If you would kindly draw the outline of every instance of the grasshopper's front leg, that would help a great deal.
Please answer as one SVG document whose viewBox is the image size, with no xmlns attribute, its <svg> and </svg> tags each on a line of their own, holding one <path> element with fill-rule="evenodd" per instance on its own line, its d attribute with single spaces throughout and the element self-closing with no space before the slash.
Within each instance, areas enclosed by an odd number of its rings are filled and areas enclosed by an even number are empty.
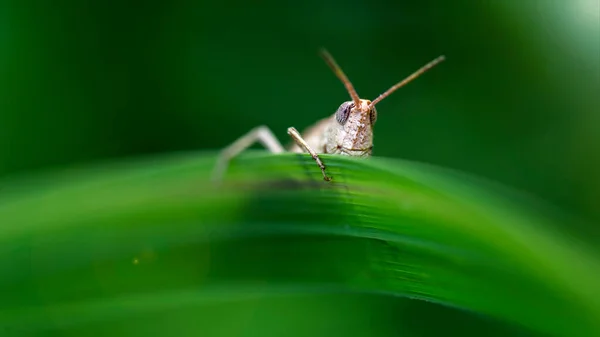
<svg viewBox="0 0 600 337">
<path fill-rule="evenodd" d="M 223 150 L 221 152 L 212 173 L 212 182 L 220 182 L 223 176 L 226 171 L 230 161 L 257 141 L 259 142 L 272 153 L 281 153 L 286 151 L 268 127 L 264 126 L 260 126 L 253 129 Z M 324 178 L 327 182 L 332 179 L 325 174 L 325 167 L 318 155 L 308 144 L 294 127 L 290 127 L 287 132 L 297 144 L 311 155 L 321 170 Z"/>
<path fill-rule="evenodd" d="M 288 133 L 297 144 L 310 154 L 317 164 L 321 170 L 325 181 L 330 181 L 332 178 L 328 177 L 325 171 L 326 167 L 321 160 L 318 155 L 309 145 L 302 137 L 298 131 L 294 127 L 290 127 L 287 131 Z"/>
<path fill-rule="evenodd" d="M 263 125 L 253 129 L 230 145 L 221 152 L 213 171 L 212 176 L 213 183 L 221 180 L 223 175 L 227 169 L 229 162 L 236 156 L 256 142 L 259 142 L 272 153 L 281 153 L 285 151 L 283 147 L 269 128 Z"/>
</svg>

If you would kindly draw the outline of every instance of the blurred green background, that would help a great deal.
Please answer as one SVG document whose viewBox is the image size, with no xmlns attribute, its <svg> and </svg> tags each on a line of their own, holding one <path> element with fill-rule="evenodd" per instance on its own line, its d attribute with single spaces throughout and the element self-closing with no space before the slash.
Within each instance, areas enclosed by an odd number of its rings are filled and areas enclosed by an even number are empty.
<svg viewBox="0 0 600 337">
<path fill-rule="evenodd" d="M 598 0 L 546 1 L 321 1 L 282 2 L 278 1 L 169 2 L 65 1 L 31 2 L 4 0 L 0 4 L 0 176 L 41 169 L 175 151 L 222 148 L 255 126 L 266 123 L 282 141 L 287 142 L 286 127 L 302 129 L 333 112 L 349 95 L 317 54 L 319 47 L 326 47 L 338 61 L 363 98 L 371 99 L 439 54 L 445 54 L 448 60 L 379 104 L 374 155 L 403 158 L 457 169 L 495 180 L 541 198 L 560 208 L 589 221 L 568 230 L 596 241 L 600 228 L 592 224 L 600 222 L 600 132 L 600 6 Z M 237 324 L 248 324 L 242 336 L 278 335 L 310 318 L 313 325 L 306 335 L 331 329 L 331 335 L 388 335 L 435 336 L 441 332 L 421 319 L 431 317 L 456 332 L 505 335 L 506 330 L 482 318 L 424 303 L 369 296 L 326 296 L 296 299 L 295 316 L 285 315 L 286 304 L 277 299 L 258 299 L 224 309 Z M 204 323 L 216 329 L 229 324 L 209 319 Z M 395 324 L 398 312 L 404 312 L 402 328 Z"/>
</svg>

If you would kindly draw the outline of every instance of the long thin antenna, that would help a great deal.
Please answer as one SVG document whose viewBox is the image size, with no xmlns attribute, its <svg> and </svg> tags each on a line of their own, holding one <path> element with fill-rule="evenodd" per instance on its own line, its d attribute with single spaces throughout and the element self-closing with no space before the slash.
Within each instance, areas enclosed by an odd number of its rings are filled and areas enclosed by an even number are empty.
<svg viewBox="0 0 600 337">
<path fill-rule="evenodd" d="M 361 107 L 360 99 L 357 93 L 352 84 L 342 70 L 338 65 L 333 58 L 325 48 L 320 49 L 320 54 L 327 64 L 333 71 L 336 75 L 342 82 L 346 88 L 357 108 Z"/>
<path fill-rule="evenodd" d="M 445 56 L 442 55 L 431 61 L 400 82 L 396 84 L 380 95 L 374 100 L 372 102 L 369 107 L 371 109 L 378 103 L 382 100 L 401 87 L 405 85 L 415 79 L 421 75 L 425 72 L 441 62 L 445 60 Z"/>
</svg>

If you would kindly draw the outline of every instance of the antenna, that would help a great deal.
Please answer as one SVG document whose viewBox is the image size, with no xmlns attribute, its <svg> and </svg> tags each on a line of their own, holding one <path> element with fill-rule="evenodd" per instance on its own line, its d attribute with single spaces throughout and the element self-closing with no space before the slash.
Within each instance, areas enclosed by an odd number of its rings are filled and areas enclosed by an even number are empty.
<svg viewBox="0 0 600 337">
<path fill-rule="evenodd" d="M 322 48 L 320 51 L 320 54 L 327 64 L 333 71 L 336 75 L 342 82 L 345 86 L 353 101 L 356 107 L 359 108 L 361 107 L 361 102 L 359 97 L 357 93 L 352 84 L 342 70 L 338 65 L 333 58 L 326 49 Z"/>
<path fill-rule="evenodd" d="M 418 77 L 428 70 L 441 62 L 445 60 L 445 56 L 443 55 L 431 61 L 400 82 L 396 84 L 380 95 L 370 104 L 369 109 L 372 109 L 375 105 L 395 91 Z"/>
</svg>

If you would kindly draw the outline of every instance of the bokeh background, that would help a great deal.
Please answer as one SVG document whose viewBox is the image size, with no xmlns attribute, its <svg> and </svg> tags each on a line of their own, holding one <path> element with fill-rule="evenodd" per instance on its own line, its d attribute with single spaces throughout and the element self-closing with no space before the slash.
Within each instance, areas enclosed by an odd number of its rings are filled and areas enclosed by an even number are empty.
<svg viewBox="0 0 600 337">
<path fill-rule="evenodd" d="M 326 46 L 346 72 L 363 98 L 373 99 L 384 90 L 436 56 L 444 54 L 448 60 L 379 104 L 379 119 L 375 129 L 375 155 L 426 162 L 486 177 L 543 199 L 551 205 L 586 220 L 570 230 L 593 241 L 600 233 L 600 175 L 600 6 L 598 0 L 466 1 L 308 1 L 286 2 L 268 0 L 207 2 L 163 1 L 31 1 L 3 0 L 0 4 L 0 176 L 58 167 L 185 150 L 219 150 L 256 125 L 267 124 L 283 142 L 287 142 L 286 127 L 302 129 L 330 114 L 349 96 L 316 52 Z M 260 335 L 285 331 L 290 325 L 312 320 L 310 330 L 360 335 L 435 335 L 440 332 L 422 320 L 430 316 L 456 329 L 502 333 L 499 327 L 481 318 L 428 304 L 362 295 L 295 299 L 295 310 L 279 300 L 260 300 L 222 310 L 238 310 L 237 322 Z M 397 312 L 404 312 L 404 325 L 396 326 Z"/>
</svg>

